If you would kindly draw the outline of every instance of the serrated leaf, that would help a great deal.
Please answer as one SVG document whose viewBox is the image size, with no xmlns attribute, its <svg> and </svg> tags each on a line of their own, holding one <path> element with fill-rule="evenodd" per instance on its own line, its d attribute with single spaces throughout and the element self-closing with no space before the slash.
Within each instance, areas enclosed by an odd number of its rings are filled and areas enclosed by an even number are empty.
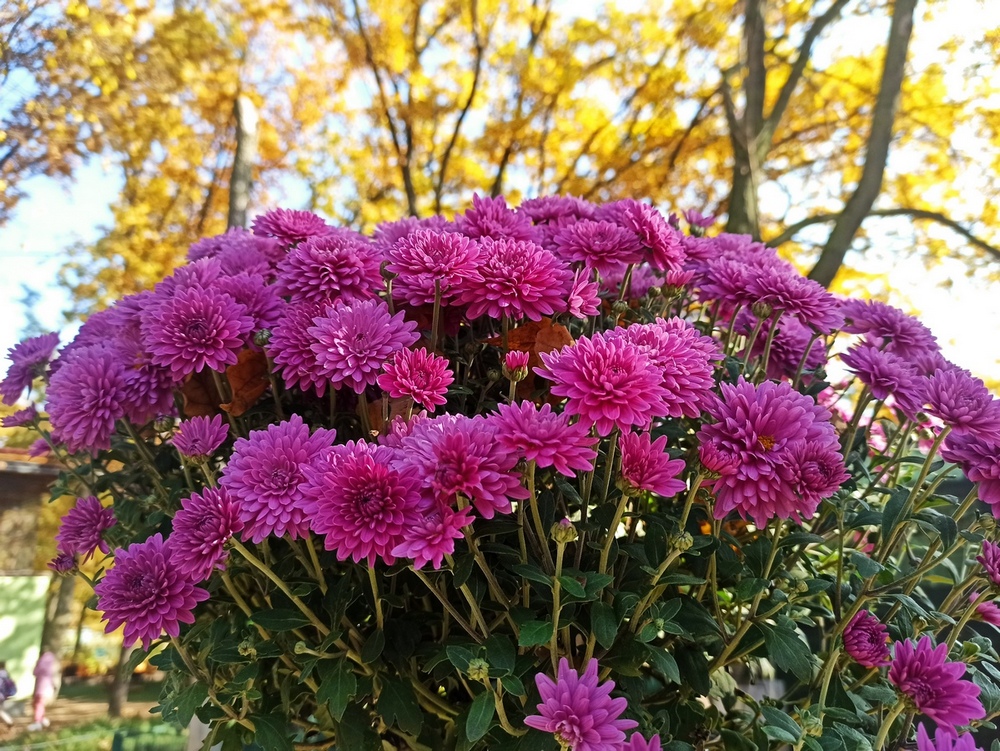
<svg viewBox="0 0 1000 751">
<path fill-rule="evenodd" d="M 401 730 L 413 736 L 419 736 L 423 723 L 423 715 L 411 686 L 397 679 L 383 679 L 381 691 L 378 696 L 377 709 L 379 713 L 388 724 L 396 723 Z"/>
<path fill-rule="evenodd" d="M 370 715 L 355 703 L 350 703 L 344 713 L 344 717 L 337 727 L 337 751 L 382 751 L 382 743 L 378 735 L 372 727 Z"/>
<path fill-rule="evenodd" d="M 866 579 L 875 576 L 885 569 L 883 566 L 863 553 L 854 550 L 850 555 L 851 561 L 858 571 L 861 576 Z"/>
<path fill-rule="evenodd" d="M 489 730 L 493 723 L 495 712 L 495 704 L 491 692 L 483 691 L 471 704 L 466 723 L 466 736 L 469 741 L 475 742 L 482 738 Z"/>
<path fill-rule="evenodd" d="M 208 698 L 208 686 L 198 682 L 186 687 L 176 694 L 172 703 L 176 713 L 176 720 L 183 728 L 189 725 L 197 709 L 202 706 Z"/>
<path fill-rule="evenodd" d="M 257 715 L 250 717 L 255 729 L 254 740 L 260 747 L 272 751 L 293 751 L 294 747 L 289 736 L 289 724 L 285 715 L 273 714 L 267 715 Z"/>
<path fill-rule="evenodd" d="M 324 660 L 318 665 L 317 670 L 320 679 L 319 688 L 316 695 L 317 701 L 326 703 L 331 714 L 338 722 L 342 720 L 344 712 L 349 702 L 357 694 L 357 679 L 346 659 L 341 659 L 336 661 Z"/>
<path fill-rule="evenodd" d="M 780 668 L 788 670 L 805 683 L 812 679 L 812 653 L 808 645 L 800 638 L 795 630 L 781 626 L 772 626 L 768 624 L 759 624 L 764 634 L 765 644 L 770 659 Z"/>
<path fill-rule="evenodd" d="M 521 625 L 518 642 L 519 646 L 524 647 L 532 647 L 548 643 L 552 637 L 553 629 L 553 624 L 549 621 L 528 621 Z"/>
</svg>

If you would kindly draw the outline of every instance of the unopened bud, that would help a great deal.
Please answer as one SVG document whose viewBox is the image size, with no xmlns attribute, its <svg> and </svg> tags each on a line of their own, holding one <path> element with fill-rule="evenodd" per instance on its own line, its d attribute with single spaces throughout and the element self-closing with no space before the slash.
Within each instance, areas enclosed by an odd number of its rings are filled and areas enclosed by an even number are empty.
<svg viewBox="0 0 1000 751">
<path fill-rule="evenodd" d="M 800 722 L 806 734 L 812 737 L 821 737 L 824 730 L 823 722 L 820 716 L 809 708 L 800 713 Z"/>
<path fill-rule="evenodd" d="M 628 312 L 630 308 L 630 306 L 628 302 L 624 300 L 616 300 L 612 305 L 612 311 L 616 316 L 620 316 Z"/>
<path fill-rule="evenodd" d="M 154 423 L 154 429 L 160 433 L 166 433 L 172 431 L 174 426 L 174 422 L 173 418 L 167 417 L 158 417 Z"/>
<path fill-rule="evenodd" d="M 479 658 L 475 658 L 470 660 L 467 673 L 470 679 L 481 682 L 489 680 L 489 664 L 485 659 Z"/>
<path fill-rule="evenodd" d="M 767 319 L 773 314 L 773 307 L 767 303 L 758 301 L 753 303 L 751 306 L 751 311 L 756 318 L 760 319 Z"/>
<path fill-rule="evenodd" d="M 528 374 L 528 369 L 529 353 L 515 350 L 506 353 L 502 369 L 502 375 L 512 382 L 518 382 L 524 380 Z"/>
<path fill-rule="evenodd" d="M 578 533 L 574 525 L 569 519 L 564 517 L 563 519 L 553 525 L 550 530 L 550 536 L 557 544 L 564 545 L 574 541 L 578 539 Z"/>
<path fill-rule="evenodd" d="M 668 538 L 668 543 L 671 549 L 683 552 L 690 550 L 694 544 L 693 536 L 688 531 L 683 531 L 672 534 Z"/>
<path fill-rule="evenodd" d="M 264 347 L 270 342 L 272 335 L 271 329 L 261 329 L 254 333 L 253 341 L 257 346 Z"/>
<path fill-rule="evenodd" d="M 616 481 L 617 488 L 622 492 L 622 494 L 628 497 L 635 497 L 641 494 L 642 490 L 632 485 L 624 476 L 619 476 Z"/>
<path fill-rule="evenodd" d="M 984 514 L 978 517 L 979 528 L 985 533 L 988 534 L 995 532 L 997 528 L 997 521 L 992 514 Z"/>
<path fill-rule="evenodd" d="M 659 296 L 663 292 L 661 286 L 652 286 L 648 289 L 647 294 L 651 297 Z"/>
<path fill-rule="evenodd" d="M 487 372 L 487 376 L 490 381 L 494 382 L 500 380 L 502 375 L 501 371 L 495 368 L 490 368 Z"/>
<path fill-rule="evenodd" d="M 961 660 L 966 662 L 971 661 L 978 657 L 981 651 L 979 646 L 973 640 L 969 640 L 962 643 L 962 653 Z"/>
<path fill-rule="evenodd" d="M 310 652 L 308 645 L 304 641 L 300 640 L 294 644 L 293 650 L 295 654 L 306 654 Z"/>
</svg>

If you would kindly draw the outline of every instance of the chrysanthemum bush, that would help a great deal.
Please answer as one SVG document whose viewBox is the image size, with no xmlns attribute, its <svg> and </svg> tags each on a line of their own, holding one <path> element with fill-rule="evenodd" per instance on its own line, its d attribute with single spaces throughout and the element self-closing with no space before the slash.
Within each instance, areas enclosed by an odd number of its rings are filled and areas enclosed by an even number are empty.
<svg viewBox="0 0 1000 751">
<path fill-rule="evenodd" d="M 1000 713 L 1000 666 L 989 636 L 1000 622 L 1000 550 L 994 514 L 1000 512 L 1000 404 L 979 380 L 944 358 L 932 334 L 915 319 L 881 302 L 837 299 L 758 242 L 708 231 L 711 220 L 691 211 L 682 223 L 635 199 L 600 205 L 569 197 L 536 198 L 510 208 L 503 199 L 478 198 L 453 220 L 405 218 L 362 235 L 309 213 L 277 209 L 257 217 L 252 228 L 196 242 L 189 263 L 155 287 L 92 316 L 62 350 L 51 334 L 15 346 L 0 393 L 7 403 L 30 399 L 4 425 L 32 425 L 67 468 L 55 493 L 76 492 L 79 502 L 63 521 L 53 568 L 70 573 L 92 557 L 97 610 L 169 675 L 158 711 L 184 726 L 196 715 L 212 727 L 206 747 L 381 749 L 571 749 L 578 751 L 729 749 L 974 749 L 974 732 Z M 955 480 L 971 491 L 959 498 L 943 491 Z"/>
</svg>

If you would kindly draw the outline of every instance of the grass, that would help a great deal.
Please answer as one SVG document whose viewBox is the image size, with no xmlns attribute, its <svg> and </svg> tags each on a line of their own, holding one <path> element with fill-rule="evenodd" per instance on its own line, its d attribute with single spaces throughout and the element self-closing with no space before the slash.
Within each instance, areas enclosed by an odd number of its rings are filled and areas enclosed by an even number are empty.
<svg viewBox="0 0 1000 751">
<path fill-rule="evenodd" d="M 108 684 L 104 682 L 79 681 L 70 683 L 64 683 L 60 690 L 59 699 L 66 699 L 99 702 L 106 702 L 108 698 Z M 156 702 L 160 694 L 161 682 L 154 682 L 143 681 L 131 683 L 129 693 L 129 701 L 140 702 Z"/>
<path fill-rule="evenodd" d="M 162 723 L 145 719 L 132 718 L 120 720 L 100 719 L 76 726 L 55 731 L 47 731 L 24 734 L 15 739 L 9 740 L 0 738 L 0 751 L 41 751 L 48 749 L 63 751 L 111 751 L 115 733 L 120 730 L 129 733 L 153 733 L 164 739 L 173 734 L 177 739 L 177 748 L 183 748 L 183 742 L 175 729 Z"/>
</svg>

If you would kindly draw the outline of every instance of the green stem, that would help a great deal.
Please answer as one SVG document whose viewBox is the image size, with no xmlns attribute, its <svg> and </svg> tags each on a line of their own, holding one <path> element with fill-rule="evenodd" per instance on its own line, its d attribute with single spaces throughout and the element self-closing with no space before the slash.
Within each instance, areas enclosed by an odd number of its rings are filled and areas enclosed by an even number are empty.
<svg viewBox="0 0 1000 751">
<path fill-rule="evenodd" d="M 378 630 L 382 631 L 384 627 L 384 617 L 378 585 L 377 578 L 374 568 L 370 566 L 368 568 L 368 575 L 373 595 L 376 614 L 376 621 Z"/>
<path fill-rule="evenodd" d="M 775 311 L 770 320 L 770 324 L 765 343 L 765 346 L 758 372 L 758 383 L 766 377 L 768 364 L 771 352 L 774 337 L 777 331 L 777 324 L 781 315 L 781 311 Z"/>
<path fill-rule="evenodd" d="M 978 607 L 991 597 L 991 593 L 988 589 L 979 595 L 971 604 L 953 628 L 947 641 L 949 650 L 953 647 L 963 628 L 975 614 Z"/>
<path fill-rule="evenodd" d="M 368 406 L 368 402 L 366 394 L 363 390 L 358 396 L 358 413 L 360 420 L 364 438 L 366 441 L 371 439 L 372 435 L 372 430 Z"/>
<path fill-rule="evenodd" d="M 545 533 L 539 512 L 535 486 L 535 473 L 536 465 L 534 460 L 529 460 L 526 472 L 529 495 L 527 501 L 531 509 L 532 520 L 540 548 L 548 570 L 554 570 L 554 565 L 548 543 L 548 537 Z"/>
<path fill-rule="evenodd" d="M 904 703 L 900 700 L 887 715 L 880 728 L 875 741 L 872 747 L 874 751 L 882 751 L 892 725 L 896 719 L 905 709 Z"/>
<path fill-rule="evenodd" d="M 561 585 L 560 578 L 562 570 L 565 545 L 564 543 L 557 543 L 555 570 L 553 578 L 553 624 L 552 635 L 550 641 L 550 654 L 552 666 L 554 671 L 558 668 L 558 639 L 559 621 L 561 606 L 560 600 L 561 594 Z"/>
<path fill-rule="evenodd" d="M 413 572 L 424 584 L 456 622 L 462 627 L 471 638 L 480 643 L 484 640 L 475 630 L 472 626 L 454 607 L 421 570 L 413 568 Z"/>
<path fill-rule="evenodd" d="M 311 535 L 306 535 L 305 540 L 309 555 L 316 573 L 321 592 L 325 595 L 327 591 L 327 587 L 325 579 Z"/>
</svg>

